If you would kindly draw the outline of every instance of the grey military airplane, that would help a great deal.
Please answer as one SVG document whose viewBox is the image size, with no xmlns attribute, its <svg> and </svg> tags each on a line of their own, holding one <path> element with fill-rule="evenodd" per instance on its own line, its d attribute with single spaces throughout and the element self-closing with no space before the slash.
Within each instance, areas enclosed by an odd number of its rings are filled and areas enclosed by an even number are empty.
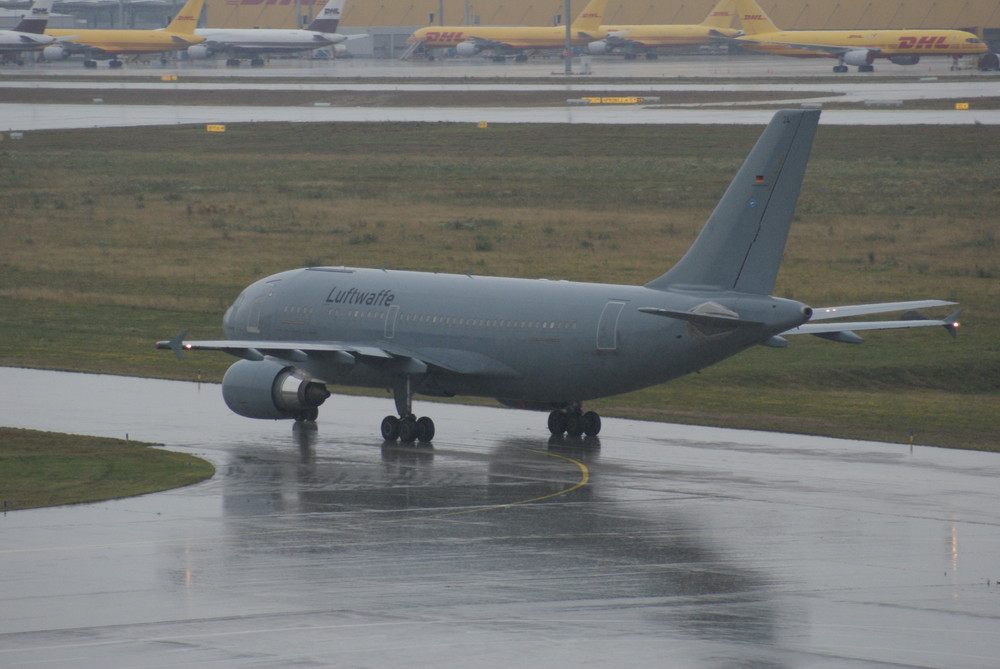
<svg viewBox="0 0 1000 669">
<path fill-rule="evenodd" d="M 860 343 L 859 330 L 943 326 L 954 336 L 960 310 L 941 320 L 928 319 L 911 310 L 955 304 L 941 299 L 818 308 L 771 296 L 820 113 L 815 110 L 786 110 L 775 114 L 688 252 L 667 272 L 642 286 L 636 286 L 339 267 L 310 267 L 286 271 L 259 280 L 245 289 L 223 316 L 225 341 L 184 341 L 185 333 L 156 344 L 159 349 L 223 351 L 239 358 L 226 372 L 221 391 L 232 411 L 249 418 L 315 420 L 331 385 L 388 388 L 394 393 L 396 414 L 385 416 L 380 429 L 385 440 L 430 441 L 436 432 L 432 419 L 412 415 L 412 395 L 492 397 L 509 406 L 550 412 L 547 425 L 552 434 L 597 435 L 602 427 L 599 414 L 582 410 L 582 402 L 654 385 L 701 369 L 756 345 L 784 347 L 787 335 L 810 334 L 845 343 Z M 843 322 L 838 319 L 908 310 L 900 320 Z"/>
</svg>

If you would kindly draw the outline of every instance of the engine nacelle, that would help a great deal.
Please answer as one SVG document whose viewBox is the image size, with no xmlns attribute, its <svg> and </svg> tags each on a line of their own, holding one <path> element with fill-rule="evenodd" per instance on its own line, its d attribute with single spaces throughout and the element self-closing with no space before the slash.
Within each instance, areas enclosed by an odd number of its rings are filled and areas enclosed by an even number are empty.
<svg viewBox="0 0 1000 669">
<path fill-rule="evenodd" d="M 208 47 L 198 44 L 200 45 L 193 45 L 187 48 L 187 54 L 189 58 L 197 60 L 206 59 L 210 58 L 212 53 Z"/>
<path fill-rule="evenodd" d="M 42 51 L 43 59 L 50 61 L 54 61 L 64 59 L 70 55 L 68 50 L 62 46 L 57 44 L 46 46 Z"/>
<path fill-rule="evenodd" d="M 843 58 L 843 62 L 848 65 L 855 66 L 869 65 L 874 61 L 874 56 L 869 50 L 854 50 L 846 53 Z"/>
<path fill-rule="evenodd" d="M 455 46 L 455 50 L 458 55 L 466 57 L 476 55 L 481 50 L 474 42 L 466 41 L 465 42 L 461 42 Z"/>
<path fill-rule="evenodd" d="M 890 62 L 899 65 L 905 66 L 918 64 L 920 57 L 919 55 L 901 55 L 899 56 L 894 56 L 889 58 Z"/>
<path fill-rule="evenodd" d="M 592 55 L 601 55 L 608 52 L 609 48 L 606 40 L 600 40 L 588 43 L 587 48 L 588 53 Z"/>
<path fill-rule="evenodd" d="M 317 408 L 331 395 L 323 384 L 299 378 L 294 372 L 294 368 L 271 360 L 256 361 L 242 360 L 232 365 L 225 374 L 222 385 L 223 399 L 232 411 L 244 417 L 263 419 L 301 419 L 314 418 Z"/>
</svg>

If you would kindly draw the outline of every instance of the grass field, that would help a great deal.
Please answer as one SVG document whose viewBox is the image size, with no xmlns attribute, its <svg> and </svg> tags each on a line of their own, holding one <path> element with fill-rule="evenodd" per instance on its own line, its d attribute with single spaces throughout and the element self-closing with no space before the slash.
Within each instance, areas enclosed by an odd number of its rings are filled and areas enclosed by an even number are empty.
<svg viewBox="0 0 1000 669">
<path fill-rule="evenodd" d="M 207 134 L 202 126 L 36 132 L 0 144 L 1 307 L 0 364 L 182 378 L 203 370 L 206 380 L 218 380 L 232 359 L 221 355 L 189 356 L 183 365 L 151 344 L 189 327 L 193 338 L 219 338 L 222 312 L 246 284 L 268 273 L 303 265 L 333 264 L 636 283 L 658 276 L 685 251 L 762 128 L 735 126 L 701 127 L 405 124 L 246 124 Z M 961 335 L 953 342 L 943 331 L 872 334 L 861 347 L 797 337 L 786 350 L 759 349 L 671 384 L 595 403 L 604 414 L 907 442 L 911 430 L 917 443 L 1000 450 L 1000 242 L 995 215 L 1000 203 L 1000 129 L 990 126 L 820 127 L 775 294 L 818 306 L 929 297 L 959 301 L 966 309 Z"/>
<path fill-rule="evenodd" d="M 131 441 L 7 428 L 0 428 L 0 503 L 5 511 L 68 504 L 90 502 L 149 493 L 192 484 L 211 477 L 215 468 L 206 461 L 189 455 L 153 448 L 149 444 Z"/>
</svg>

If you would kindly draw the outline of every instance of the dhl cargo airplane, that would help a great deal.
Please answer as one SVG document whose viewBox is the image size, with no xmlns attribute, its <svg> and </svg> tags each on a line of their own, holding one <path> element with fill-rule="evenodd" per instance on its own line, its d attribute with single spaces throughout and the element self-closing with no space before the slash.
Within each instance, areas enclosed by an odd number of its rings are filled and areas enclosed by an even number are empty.
<svg viewBox="0 0 1000 669">
<path fill-rule="evenodd" d="M 510 407 L 549 411 L 548 428 L 553 435 L 597 435 L 602 425 L 598 413 L 581 410 L 584 401 L 639 389 L 692 373 L 755 346 L 785 347 L 787 335 L 811 334 L 842 343 L 860 343 L 856 331 L 941 325 L 954 335 L 958 311 L 942 320 L 928 320 L 914 311 L 897 320 L 843 322 L 836 319 L 951 305 L 946 301 L 930 300 L 815 308 L 794 300 L 771 297 L 819 117 L 818 110 L 785 110 L 775 114 L 687 253 L 670 270 L 642 286 L 636 286 L 339 267 L 314 267 L 290 270 L 263 278 L 246 288 L 222 317 L 226 340 L 184 341 L 186 332 L 155 345 L 161 349 L 222 351 L 239 358 L 225 374 L 221 390 L 226 404 L 236 413 L 249 418 L 313 420 L 329 394 L 327 384 L 390 389 L 398 412 L 383 419 L 380 433 L 385 440 L 430 441 L 436 432 L 433 420 L 412 415 L 412 395 L 493 397 Z"/>
<path fill-rule="evenodd" d="M 257 67 L 265 64 L 261 56 L 269 54 L 283 54 L 310 51 L 339 44 L 353 38 L 367 37 L 367 34 L 347 35 L 336 33 L 346 0 L 329 0 L 306 29 L 216 29 L 208 28 L 195 30 L 196 35 L 205 38 L 204 42 L 188 47 L 187 54 L 191 59 L 204 59 L 227 55 L 227 66 L 239 66 L 241 58 L 250 58 L 252 66 Z"/>
<path fill-rule="evenodd" d="M 503 60 L 505 55 L 516 54 L 519 61 L 526 60 L 528 51 L 564 49 L 566 41 L 566 26 L 545 27 L 517 26 L 458 26 L 430 27 L 418 29 L 407 40 L 409 48 L 402 58 L 408 58 L 416 48 L 433 49 L 454 49 L 459 56 L 472 56 L 484 51 L 492 51 L 495 60 Z M 607 0 L 591 0 L 570 26 L 571 45 L 582 46 L 598 37 Z"/>
<path fill-rule="evenodd" d="M 18 23 L 12 30 L 0 30 L 0 50 L 3 54 L 5 60 L 16 60 L 17 54 L 23 51 L 37 50 L 56 42 L 56 38 L 44 34 L 54 0 L 35 0 L 26 14 L 22 14 Z"/>
<path fill-rule="evenodd" d="M 778 29 L 754 0 L 735 0 L 740 23 L 744 36 L 735 38 L 736 42 L 750 50 L 776 55 L 796 57 L 821 57 L 838 58 L 838 63 L 832 70 L 839 73 L 848 71 L 848 65 L 857 66 L 860 73 L 874 71 L 873 62 L 876 58 L 885 58 L 898 65 L 916 65 L 923 56 L 949 56 L 956 57 L 985 54 L 987 46 L 972 33 L 958 30 L 930 30 L 924 29 L 902 30 L 805 30 L 783 31 Z"/>
<path fill-rule="evenodd" d="M 160 30 L 122 29 L 48 29 L 45 34 L 61 39 L 60 43 L 43 48 L 43 56 L 48 60 L 57 60 L 81 53 L 86 55 L 85 67 L 96 67 L 95 58 L 110 58 L 109 67 L 122 67 L 119 55 L 137 55 L 159 53 L 185 49 L 205 39 L 194 34 L 202 9 L 204 0 L 188 0 L 168 26 Z"/>
<path fill-rule="evenodd" d="M 656 59 L 658 50 L 683 49 L 704 44 L 721 37 L 737 37 L 742 32 L 732 27 L 735 10 L 734 0 L 721 0 L 700 24 L 690 25 L 601 25 L 600 30 L 601 39 L 588 43 L 587 48 L 589 53 L 596 55 L 614 52 L 622 53 L 626 59 L 635 59 L 640 54 L 645 54 L 646 59 Z"/>
</svg>

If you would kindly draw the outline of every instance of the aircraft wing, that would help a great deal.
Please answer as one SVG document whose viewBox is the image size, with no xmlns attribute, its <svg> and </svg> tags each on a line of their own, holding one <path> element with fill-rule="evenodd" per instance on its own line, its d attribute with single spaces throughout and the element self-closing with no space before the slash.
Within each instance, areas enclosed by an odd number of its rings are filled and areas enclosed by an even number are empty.
<svg viewBox="0 0 1000 669">
<path fill-rule="evenodd" d="M 810 322 L 781 333 L 785 335 L 810 334 L 823 338 L 844 343 L 861 343 L 862 339 L 854 331 L 896 329 L 936 326 L 944 327 L 951 335 L 955 336 L 961 308 L 943 319 L 928 319 L 914 309 L 953 305 L 954 302 L 935 300 L 914 301 L 885 303 L 816 308 Z M 842 322 L 833 319 L 902 311 L 907 311 L 900 320 Z M 832 320 L 828 323 L 814 322 Z"/>
<path fill-rule="evenodd" d="M 388 344 L 372 344 L 335 341 L 321 342 L 254 340 L 218 340 L 184 341 L 185 331 L 171 340 L 156 342 L 156 348 L 173 350 L 180 360 L 184 351 L 199 350 L 221 351 L 240 358 L 257 361 L 269 358 L 287 362 L 292 365 L 308 362 L 329 363 L 349 365 L 361 361 L 376 364 L 386 364 L 398 367 L 401 373 L 417 375 L 426 373 L 432 369 L 458 374 L 503 378 L 512 378 L 520 375 L 516 371 L 494 359 L 472 351 L 443 348 L 410 349 Z"/>
<path fill-rule="evenodd" d="M 874 47 L 869 47 L 861 45 L 856 46 L 830 45 L 788 42 L 777 41 L 755 40 L 744 37 L 737 37 L 735 38 L 727 38 L 739 43 L 782 46 L 790 48 L 823 53 L 833 56 L 837 56 L 854 51 L 867 51 L 877 53 L 882 50 Z"/>
<path fill-rule="evenodd" d="M 491 39 L 473 36 L 469 36 L 467 39 L 475 44 L 481 50 L 512 50 L 516 48 L 516 46 L 510 43 Z"/>
</svg>

